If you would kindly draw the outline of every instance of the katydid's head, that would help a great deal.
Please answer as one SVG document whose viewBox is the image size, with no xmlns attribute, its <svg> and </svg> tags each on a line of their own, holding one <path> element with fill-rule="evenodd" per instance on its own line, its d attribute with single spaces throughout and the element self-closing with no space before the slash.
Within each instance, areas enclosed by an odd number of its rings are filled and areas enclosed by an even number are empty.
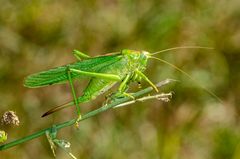
<svg viewBox="0 0 240 159">
<path fill-rule="evenodd" d="M 143 51 L 139 51 L 133 50 L 125 49 L 121 51 L 122 55 L 126 57 L 129 61 L 129 63 L 130 67 L 135 68 L 136 68 L 141 71 L 144 71 L 146 67 L 149 54 L 149 52 Z"/>
</svg>

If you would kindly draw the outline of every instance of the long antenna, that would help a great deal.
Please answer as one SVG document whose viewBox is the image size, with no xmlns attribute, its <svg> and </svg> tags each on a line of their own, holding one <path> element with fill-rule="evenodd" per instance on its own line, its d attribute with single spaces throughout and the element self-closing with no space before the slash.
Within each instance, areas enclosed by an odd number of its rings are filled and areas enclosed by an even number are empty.
<svg viewBox="0 0 240 159">
<path fill-rule="evenodd" d="M 162 59 L 156 57 L 150 56 L 148 57 L 154 59 L 161 61 L 161 62 L 166 64 L 179 71 L 189 78 L 194 82 L 200 87 L 214 97 L 221 103 L 223 103 L 221 99 L 215 94 L 211 91 L 204 87 L 200 84 L 186 72 L 181 69 L 178 67 Z"/>
<path fill-rule="evenodd" d="M 149 54 L 152 55 L 159 54 L 160 53 L 174 50 L 183 49 L 215 49 L 210 47 L 196 46 L 178 46 L 180 47 L 175 47 L 162 50 Z"/>
</svg>

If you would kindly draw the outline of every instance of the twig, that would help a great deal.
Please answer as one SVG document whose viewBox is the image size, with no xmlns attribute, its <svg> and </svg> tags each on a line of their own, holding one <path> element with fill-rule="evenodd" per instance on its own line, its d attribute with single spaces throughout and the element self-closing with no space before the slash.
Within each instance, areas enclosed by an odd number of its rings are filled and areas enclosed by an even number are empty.
<svg viewBox="0 0 240 159">
<path fill-rule="evenodd" d="M 154 99 L 160 100 L 165 102 L 169 102 L 170 100 L 171 97 L 172 99 L 172 92 L 168 93 L 163 93 L 150 96 L 147 96 L 140 98 L 127 102 L 123 103 L 113 107 L 114 108 L 124 107 L 125 106 L 136 103 L 137 102 L 142 102 L 147 100 Z"/>
<path fill-rule="evenodd" d="M 0 146 L 0 150 L 4 150 L 15 146 L 17 145 L 33 139 L 41 136 L 46 134 L 46 132 L 51 130 L 53 128 L 51 127 L 44 129 L 32 134 L 22 138 L 16 140 L 6 144 Z M 82 116 L 81 120 L 78 121 L 80 122 L 96 115 L 114 107 L 120 104 L 128 101 L 132 99 L 128 97 L 124 97 L 126 98 L 122 98 L 111 103 L 110 104 L 100 108 L 94 110 Z M 56 130 L 59 130 L 65 127 L 67 127 L 75 124 L 77 119 L 73 119 L 59 124 L 54 125 L 56 128 Z M 152 87 L 148 87 L 133 94 L 131 95 L 136 98 L 148 93 L 152 91 L 153 89 Z M 167 79 L 165 80 L 160 82 L 155 85 L 158 87 L 160 87 L 177 80 Z"/>
</svg>

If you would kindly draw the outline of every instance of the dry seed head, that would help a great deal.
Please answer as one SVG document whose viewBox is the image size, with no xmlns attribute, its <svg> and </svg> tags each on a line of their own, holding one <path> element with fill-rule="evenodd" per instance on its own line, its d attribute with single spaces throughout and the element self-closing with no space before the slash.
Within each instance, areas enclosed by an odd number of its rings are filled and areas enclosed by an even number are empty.
<svg viewBox="0 0 240 159">
<path fill-rule="evenodd" d="M 14 125 L 18 126 L 20 122 L 18 118 L 18 117 L 14 111 L 8 111 L 4 113 L 1 119 L 1 123 L 4 125 Z"/>
</svg>

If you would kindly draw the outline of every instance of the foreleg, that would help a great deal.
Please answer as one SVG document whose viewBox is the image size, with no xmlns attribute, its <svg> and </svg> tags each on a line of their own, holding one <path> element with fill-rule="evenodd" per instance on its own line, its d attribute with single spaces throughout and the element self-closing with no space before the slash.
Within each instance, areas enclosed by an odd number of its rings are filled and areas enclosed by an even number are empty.
<svg viewBox="0 0 240 159">
<path fill-rule="evenodd" d="M 143 73 L 138 70 L 136 70 L 137 75 L 138 75 L 152 86 L 156 91 L 157 92 L 159 92 L 157 88 L 150 80 L 151 79 L 147 79 L 149 78 L 143 74 Z"/>
</svg>

